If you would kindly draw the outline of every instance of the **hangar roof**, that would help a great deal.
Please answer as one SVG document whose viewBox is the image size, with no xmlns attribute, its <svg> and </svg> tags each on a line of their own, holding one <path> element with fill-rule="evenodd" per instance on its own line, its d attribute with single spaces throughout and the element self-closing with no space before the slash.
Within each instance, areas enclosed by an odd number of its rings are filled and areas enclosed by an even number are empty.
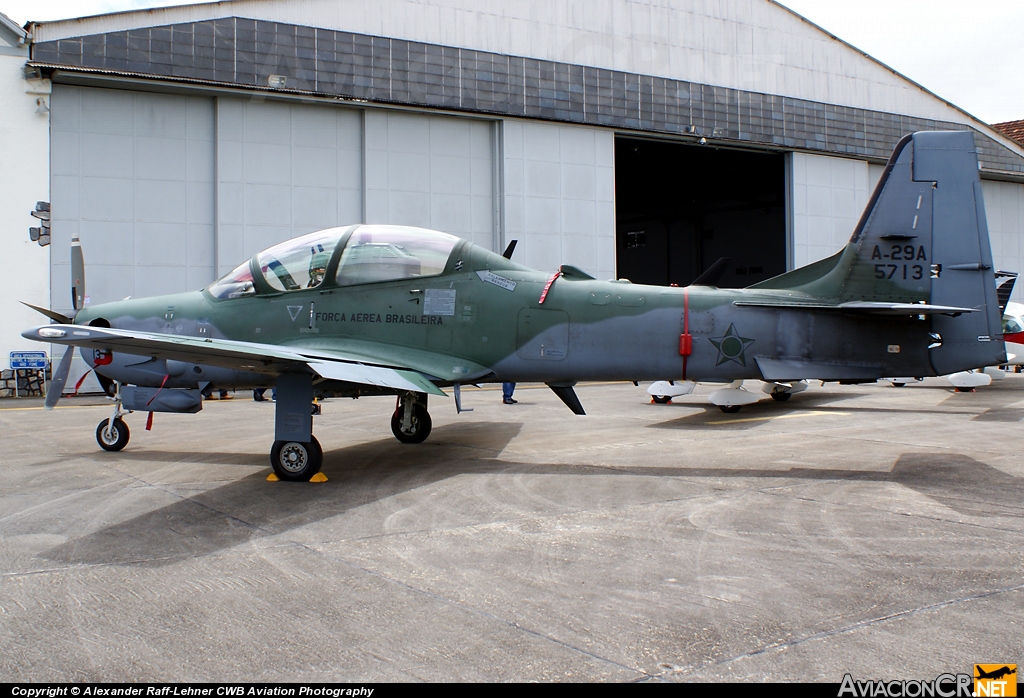
<svg viewBox="0 0 1024 698">
<path fill-rule="evenodd" d="M 501 0 L 277 0 L 225 0 L 220 2 L 108 14 L 39 24 L 32 29 L 37 41 L 231 16 L 260 19 L 431 43 L 662 77 L 932 118 L 951 118 L 946 103 L 917 84 L 773 0 L 674 0 L 552 0 L 543 3 Z"/>
<path fill-rule="evenodd" d="M 395 94 L 391 78 L 385 91 L 374 86 L 374 71 L 402 76 L 411 93 L 418 77 L 401 73 L 423 63 L 422 90 L 437 88 L 440 104 L 425 100 L 425 105 L 599 124 L 623 128 L 686 133 L 883 158 L 898 138 L 911 129 L 970 127 L 984 135 L 981 158 L 987 170 L 1024 174 L 1024 147 L 773 0 L 553 0 L 544 3 L 500 0 L 232 0 L 220 2 L 127 12 L 28 25 L 37 45 L 32 61 L 47 65 L 233 83 L 266 89 L 268 73 L 287 74 L 290 90 L 419 105 L 409 94 Z M 186 43 L 210 28 L 210 65 L 198 66 L 205 45 L 171 49 L 178 36 Z M 521 96 L 527 106 L 519 111 L 504 104 Z M 506 99 L 496 107 L 492 98 L 495 84 Z M 164 54 L 166 69 L 143 66 L 161 61 Z M 536 110 L 530 111 L 531 88 L 536 92 Z M 137 55 L 133 71 L 129 52 L 150 51 Z M 160 27 L 159 37 L 139 32 Z M 778 119 L 797 129 L 775 128 Z M 360 63 L 370 68 L 361 79 Z M 753 115 L 744 125 L 744 108 Z M 479 86 L 491 91 L 481 98 Z"/>
<path fill-rule="evenodd" d="M 27 47 L 23 46 L 27 37 L 27 33 L 19 25 L 2 13 L 0 13 L 0 54 L 25 55 L 27 51 Z"/>
</svg>

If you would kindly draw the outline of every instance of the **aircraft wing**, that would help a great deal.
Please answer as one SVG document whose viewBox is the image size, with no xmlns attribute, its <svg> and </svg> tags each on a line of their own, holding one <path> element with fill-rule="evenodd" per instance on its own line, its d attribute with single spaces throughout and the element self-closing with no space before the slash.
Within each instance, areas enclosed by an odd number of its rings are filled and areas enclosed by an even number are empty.
<svg viewBox="0 0 1024 698">
<path fill-rule="evenodd" d="M 349 354 L 336 348 L 322 350 L 220 339 L 173 335 L 75 325 L 51 324 L 25 331 L 22 336 L 33 340 L 114 352 L 120 352 L 178 361 L 235 369 L 274 373 L 307 369 L 327 379 L 399 390 L 408 390 L 446 396 L 424 373 L 411 366 L 369 360 L 365 355 Z"/>
</svg>

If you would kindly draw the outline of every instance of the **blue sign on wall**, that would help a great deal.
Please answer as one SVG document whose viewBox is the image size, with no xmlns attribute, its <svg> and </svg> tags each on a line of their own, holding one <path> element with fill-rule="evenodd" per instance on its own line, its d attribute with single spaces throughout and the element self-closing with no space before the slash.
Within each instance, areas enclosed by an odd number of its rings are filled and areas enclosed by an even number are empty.
<svg viewBox="0 0 1024 698">
<path fill-rule="evenodd" d="M 47 368 L 47 357 L 45 351 L 16 351 L 10 353 L 10 369 L 27 369 L 42 370 Z"/>
</svg>

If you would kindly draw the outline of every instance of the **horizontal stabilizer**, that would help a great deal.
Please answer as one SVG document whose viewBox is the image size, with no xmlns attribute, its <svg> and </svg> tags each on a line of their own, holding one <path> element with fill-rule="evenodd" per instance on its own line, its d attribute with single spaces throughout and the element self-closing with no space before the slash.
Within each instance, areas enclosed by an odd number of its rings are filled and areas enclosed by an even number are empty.
<svg viewBox="0 0 1024 698">
<path fill-rule="evenodd" d="M 975 308 L 936 305 L 919 303 L 893 303 L 887 302 L 853 301 L 833 305 L 825 304 L 772 301 L 737 301 L 733 304 L 738 307 L 750 307 L 848 312 L 863 314 L 897 316 L 930 315 L 938 314 L 955 316 L 960 314 L 976 312 Z"/>
</svg>

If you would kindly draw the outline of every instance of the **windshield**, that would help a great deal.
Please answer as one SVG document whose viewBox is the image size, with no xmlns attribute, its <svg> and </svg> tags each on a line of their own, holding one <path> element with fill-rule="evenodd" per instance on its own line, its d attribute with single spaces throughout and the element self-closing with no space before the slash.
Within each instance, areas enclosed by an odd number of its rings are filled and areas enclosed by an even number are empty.
<svg viewBox="0 0 1024 698">
<path fill-rule="evenodd" d="M 276 291 L 291 291 L 318 287 L 323 282 L 327 265 L 344 229 L 334 228 L 310 234 L 281 243 L 258 254 L 258 266 L 268 284 Z"/>
<path fill-rule="evenodd" d="M 214 297 L 220 299 L 229 299 L 256 294 L 250 269 L 250 263 L 246 261 L 226 275 L 208 287 L 208 292 Z"/>
<path fill-rule="evenodd" d="M 420 228 L 380 225 L 363 225 L 353 232 L 343 252 L 336 275 L 336 282 L 341 286 L 435 275 L 443 271 L 453 248 L 460 239 L 450 234 Z"/>
</svg>

